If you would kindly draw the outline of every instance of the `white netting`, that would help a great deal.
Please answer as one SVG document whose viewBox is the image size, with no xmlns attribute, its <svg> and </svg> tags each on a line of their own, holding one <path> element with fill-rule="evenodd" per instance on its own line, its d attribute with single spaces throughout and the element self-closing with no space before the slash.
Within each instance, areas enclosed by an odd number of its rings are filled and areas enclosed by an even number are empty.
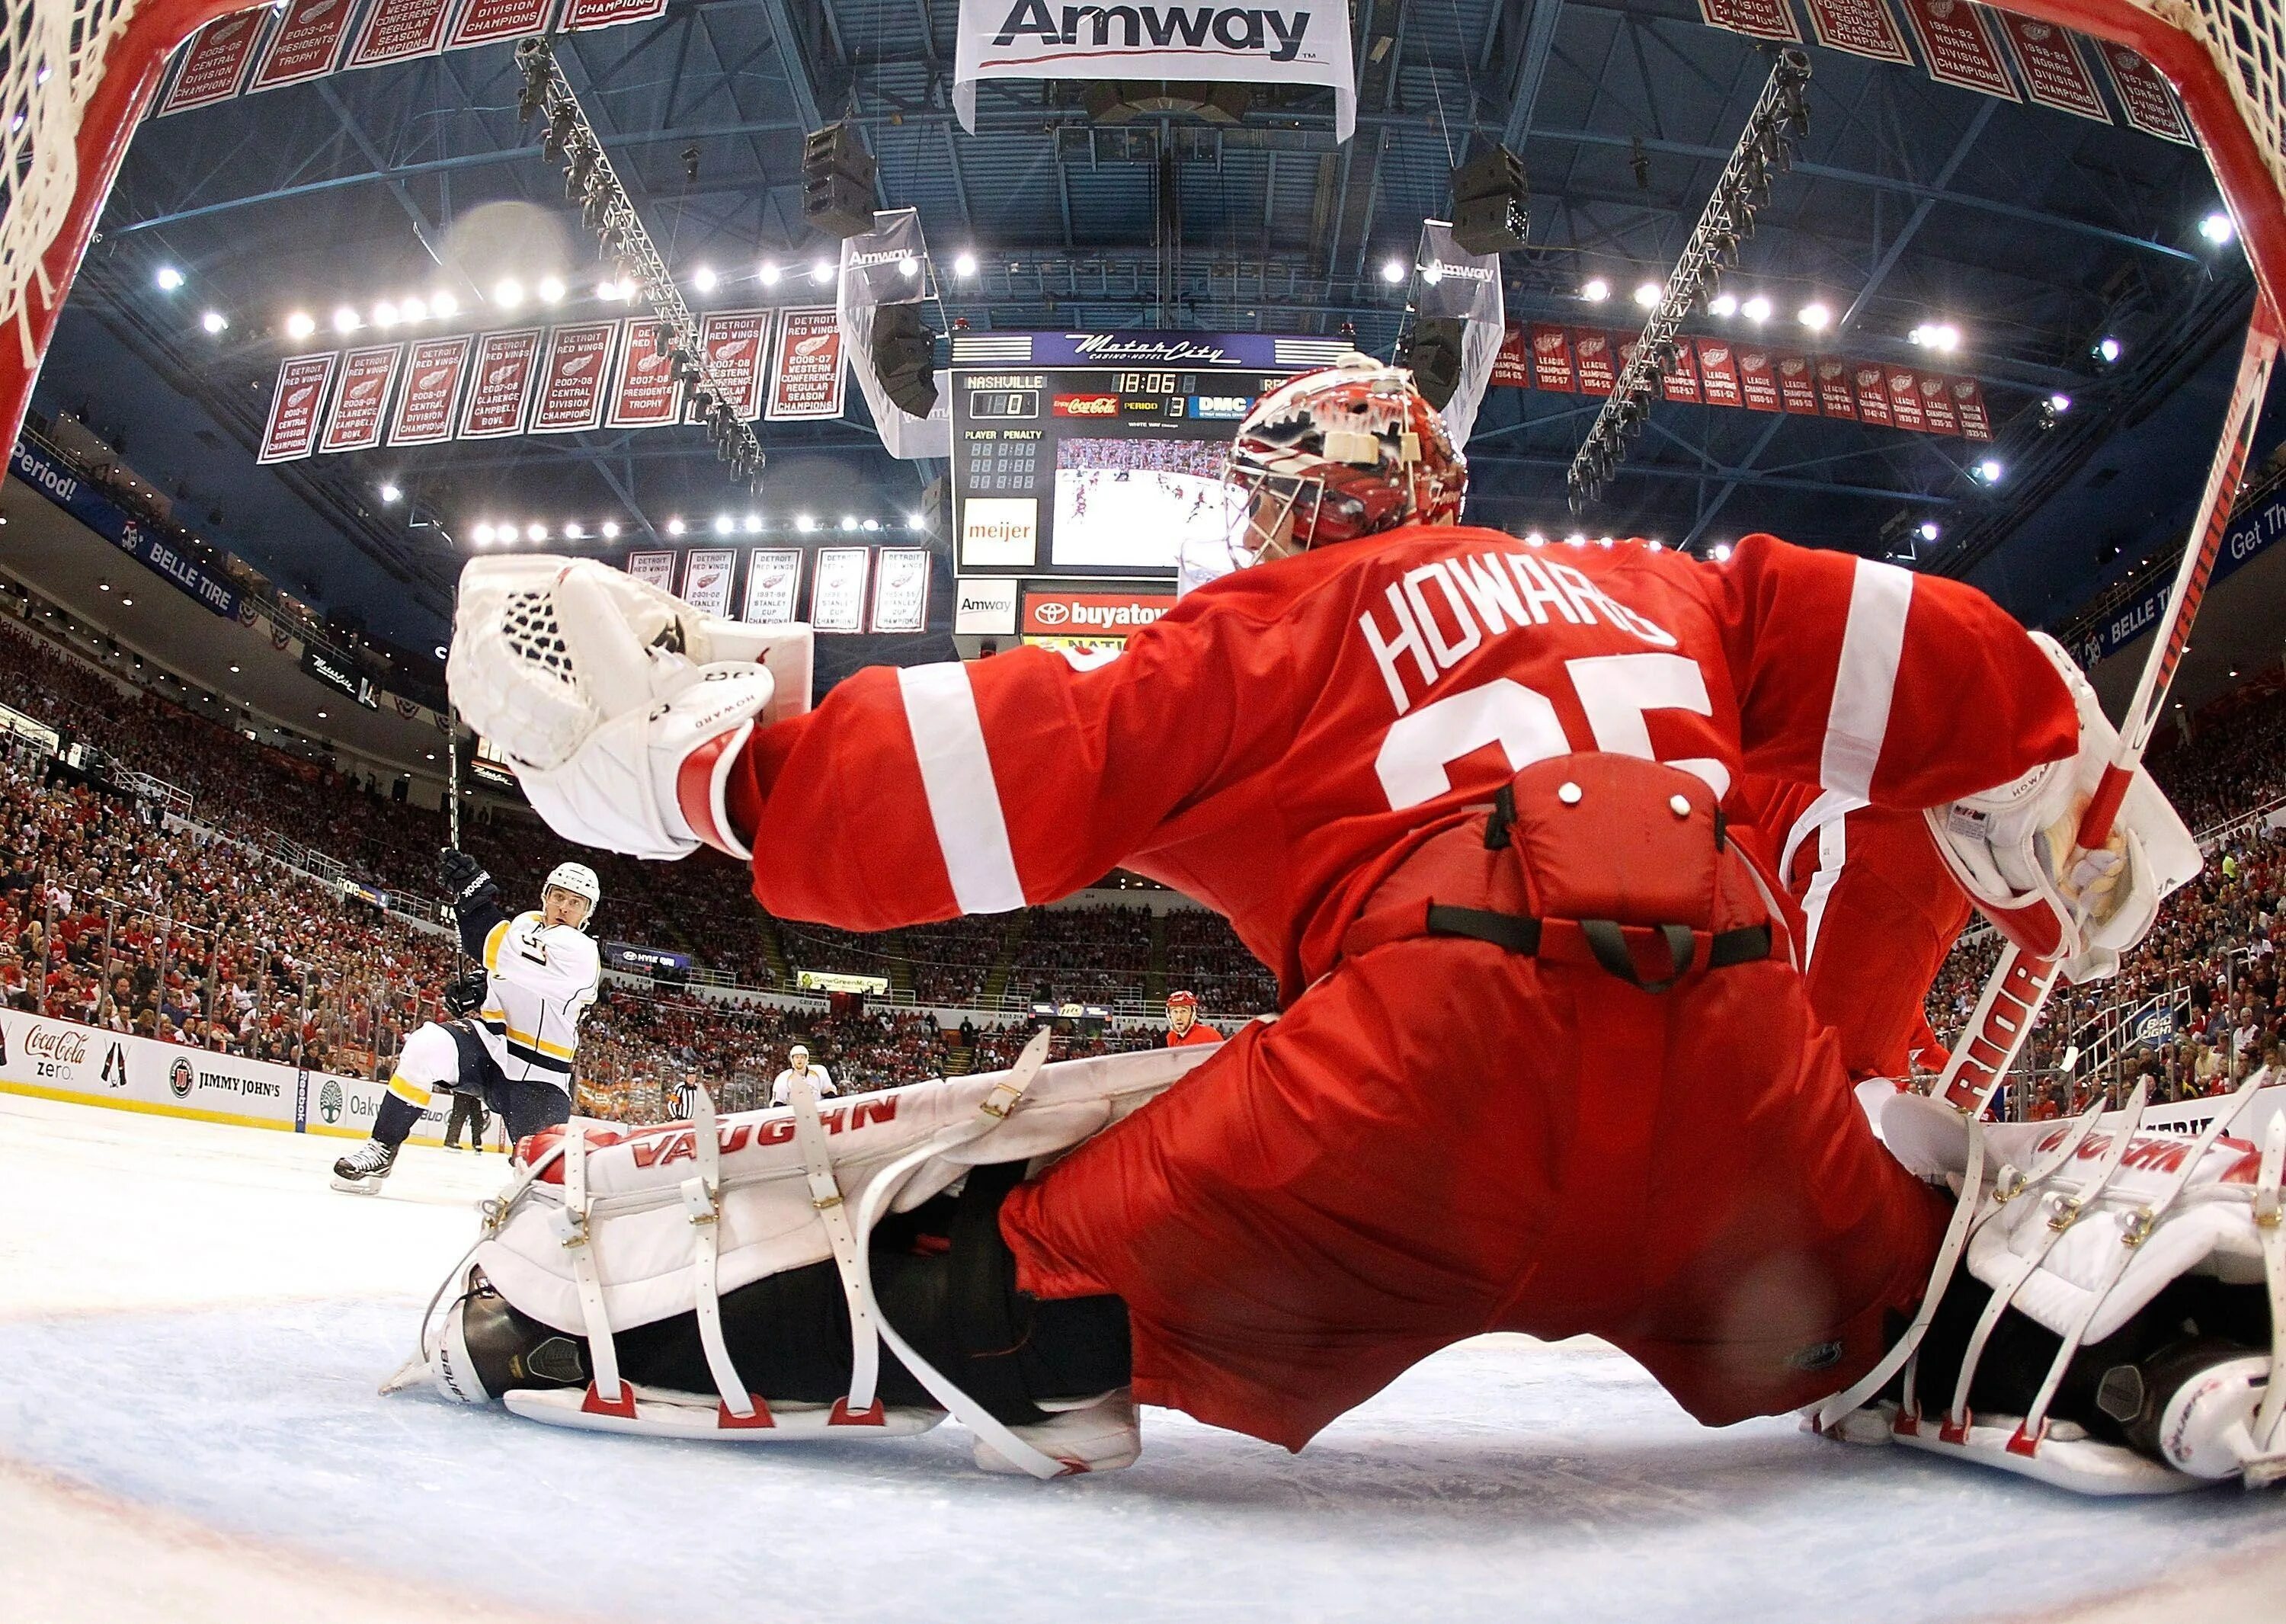
<svg viewBox="0 0 2286 1624">
<path fill-rule="evenodd" d="M 2254 136 L 2262 157 L 2282 193 L 2286 193 L 2286 8 L 2274 0 L 2133 0 L 2139 8 L 2203 42 L 2219 67 L 2243 122 Z"/>
<path fill-rule="evenodd" d="M 6 124 L 0 135 L 0 311 L 17 321 L 28 367 L 37 359 L 23 296 L 35 277 L 45 296 L 54 296 L 40 264 L 73 205 L 79 183 L 76 141 L 82 114 L 100 78 L 107 53 L 128 23 L 137 0 L 30 0 L 12 7 L 5 37 L 0 43 L 0 114 Z"/>
</svg>

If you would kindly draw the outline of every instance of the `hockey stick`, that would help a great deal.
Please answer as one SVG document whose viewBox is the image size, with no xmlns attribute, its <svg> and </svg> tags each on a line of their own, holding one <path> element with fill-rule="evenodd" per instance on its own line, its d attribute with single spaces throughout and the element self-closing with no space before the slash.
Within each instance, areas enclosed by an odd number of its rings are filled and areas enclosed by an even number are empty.
<svg viewBox="0 0 2286 1624">
<path fill-rule="evenodd" d="M 2084 813 L 2076 842 L 2084 849 L 2104 846 L 2138 765 L 2156 728 L 2170 685 L 2188 644 L 2188 632 L 2207 589 L 2251 451 L 2255 430 L 2281 338 L 2277 319 L 2258 296 L 2219 444 L 2207 479 L 2191 545 L 2186 546 L 2154 643 L 2119 731 L 2119 743 Z M 1960 1041 L 1933 1091 L 1948 1103 L 1972 1115 L 1985 1115 L 2052 991 L 2059 971 L 2055 962 L 2030 958 L 2011 943 L 1995 966 Z"/>
</svg>

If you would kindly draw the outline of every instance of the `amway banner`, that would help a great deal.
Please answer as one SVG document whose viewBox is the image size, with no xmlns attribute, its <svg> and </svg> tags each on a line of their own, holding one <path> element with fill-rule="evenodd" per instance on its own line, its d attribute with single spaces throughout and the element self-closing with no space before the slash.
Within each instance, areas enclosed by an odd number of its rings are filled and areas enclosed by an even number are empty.
<svg viewBox="0 0 2286 1624">
<path fill-rule="evenodd" d="M 1322 85 L 1335 93 L 1336 139 L 1346 142 L 1354 131 L 1356 109 L 1347 0 L 1289 0 L 1259 7 L 1171 4 L 1103 6 L 1054 5 L 1044 0 L 961 0 L 954 96 L 964 129 L 975 132 L 975 83 L 982 79 L 1142 79 Z"/>
</svg>

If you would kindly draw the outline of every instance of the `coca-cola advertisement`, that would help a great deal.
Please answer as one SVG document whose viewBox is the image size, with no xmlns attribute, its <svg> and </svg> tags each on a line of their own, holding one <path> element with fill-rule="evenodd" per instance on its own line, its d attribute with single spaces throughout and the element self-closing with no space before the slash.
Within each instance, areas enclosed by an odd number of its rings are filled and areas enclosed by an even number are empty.
<svg viewBox="0 0 2286 1624">
<path fill-rule="evenodd" d="M 403 344 L 386 344 L 351 350 L 343 358 L 341 380 L 319 448 L 328 453 L 370 449 L 380 443 L 384 429 L 390 393 L 404 353 Z"/>
<path fill-rule="evenodd" d="M 406 367 L 406 381 L 397 406 L 388 439 L 391 446 L 439 444 L 453 438 L 455 410 L 472 343 L 469 335 L 421 340 L 411 345 Z"/>
<path fill-rule="evenodd" d="M 471 380 L 462 408 L 459 434 L 464 439 L 509 438 L 524 433 L 532 382 L 535 374 L 541 333 L 537 327 L 489 332 L 479 337 L 471 366 Z"/>
<path fill-rule="evenodd" d="M 340 359 L 339 352 L 328 351 L 322 354 L 289 357 L 280 362 L 258 461 L 264 464 L 309 457 L 315 448 L 327 390 Z"/>
</svg>

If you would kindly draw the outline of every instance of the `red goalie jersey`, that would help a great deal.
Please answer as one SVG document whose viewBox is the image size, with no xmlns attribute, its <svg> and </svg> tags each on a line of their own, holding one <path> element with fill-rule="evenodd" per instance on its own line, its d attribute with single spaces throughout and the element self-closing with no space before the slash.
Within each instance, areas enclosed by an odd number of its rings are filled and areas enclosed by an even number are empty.
<svg viewBox="0 0 2286 1624">
<path fill-rule="evenodd" d="M 1260 565 L 1201 589 L 1092 671 L 1032 649 L 966 666 L 863 672 L 809 714 L 759 731 L 729 772 L 729 816 L 754 851 L 755 894 L 777 914 L 872 929 L 1052 900 L 1123 863 L 1215 906 L 1280 977 L 1284 1018 L 1244 1028 L 1185 1081 L 1011 1194 L 999 1218 L 1023 1288 L 1044 1297 L 1115 1293 L 1128 1306 L 1135 1397 L 1294 1447 L 1423 1356 L 1484 1329 L 1604 1336 L 1641 1360 L 1694 1415 L 1715 1424 L 1817 1400 L 1869 1368 L 1926 1280 L 1945 1212 L 1874 1140 L 1748 864 L 1714 813 L 1743 771 L 1814 784 L 1901 811 L 1971 794 L 2074 750 L 2074 706 L 2047 659 L 1997 606 L 1959 584 L 1750 536 L 1720 568 L 1643 546 L 1536 549 L 1491 530 L 1406 527 Z"/>
</svg>

